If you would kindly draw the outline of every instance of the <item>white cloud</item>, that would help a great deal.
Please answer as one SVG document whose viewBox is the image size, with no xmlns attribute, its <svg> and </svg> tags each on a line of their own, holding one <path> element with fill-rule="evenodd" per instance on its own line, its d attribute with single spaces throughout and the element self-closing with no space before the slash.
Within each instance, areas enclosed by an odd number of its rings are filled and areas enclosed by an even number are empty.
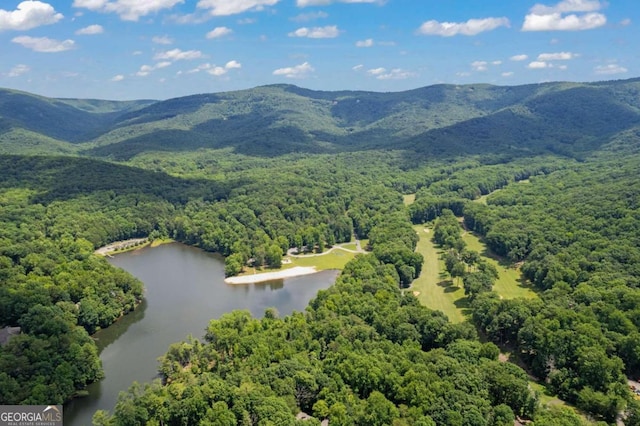
<svg viewBox="0 0 640 426">
<path fill-rule="evenodd" d="M 22 45 L 22 46 L 33 50 L 37 52 L 52 53 L 60 52 L 73 49 L 75 44 L 74 40 L 65 40 L 63 41 L 52 39 L 45 37 L 39 37 L 41 38 L 26 36 L 20 36 L 12 39 L 12 42 Z"/>
<path fill-rule="evenodd" d="M 563 13 L 578 12 L 592 12 L 600 10 L 605 5 L 599 0 L 563 0 L 553 6 L 547 6 L 540 4 L 534 5 L 530 10 L 531 13 L 542 14 Z"/>
<path fill-rule="evenodd" d="M 187 71 L 188 74 L 197 73 L 201 71 L 205 71 L 210 74 L 214 76 L 221 76 L 227 74 L 230 70 L 235 69 L 239 69 L 243 66 L 237 60 L 232 60 L 227 62 L 224 66 L 216 66 L 218 65 L 208 63 L 202 64 L 195 68 L 191 70 Z"/>
<path fill-rule="evenodd" d="M 364 66 L 365 65 L 359 64 L 357 65 L 353 67 L 352 66 L 352 70 L 357 71 L 361 70 Z"/>
<path fill-rule="evenodd" d="M 272 6 L 278 3 L 281 0 L 200 0 L 197 5 L 198 8 L 203 9 L 210 9 L 210 14 L 214 16 L 225 16 L 237 14 L 249 11 L 259 11 L 263 10 L 265 6 Z"/>
<path fill-rule="evenodd" d="M 605 15 L 597 12 L 605 6 L 604 2 L 597 0 L 564 0 L 553 6 L 548 6 L 540 4 L 534 5 L 526 16 L 522 27 L 522 31 L 571 31 L 586 30 L 600 27 L 606 24 L 607 20 Z"/>
<path fill-rule="evenodd" d="M 152 37 L 152 42 L 156 44 L 167 45 L 169 45 L 173 43 L 173 39 L 172 39 L 168 36 L 164 35 L 166 36 L 156 36 Z"/>
<path fill-rule="evenodd" d="M 375 44 L 374 43 L 373 39 L 365 39 L 367 40 L 357 41 L 355 44 L 356 47 L 371 47 Z"/>
<path fill-rule="evenodd" d="M 501 76 L 506 77 L 510 77 L 514 75 L 514 72 L 503 72 L 501 75 Z"/>
<path fill-rule="evenodd" d="M 580 55 L 570 52 L 558 52 L 556 53 L 543 53 L 538 55 L 537 60 L 540 61 L 567 60 L 574 59 Z"/>
<path fill-rule="evenodd" d="M 111 78 L 110 81 L 114 82 L 118 82 L 124 80 L 124 75 L 120 74 Z"/>
<path fill-rule="evenodd" d="M 142 65 L 140 69 L 136 74 L 137 76 L 144 77 L 148 75 L 153 71 L 157 69 L 160 69 L 165 68 L 173 64 L 171 63 L 173 62 L 165 61 L 161 61 L 163 62 L 159 62 L 154 65 Z"/>
<path fill-rule="evenodd" d="M 289 78 L 305 78 L 306 76 L 316 70 L 307 62 L 292 67 L 288 67 L 277 69 L 273 71 L 273 75 L 282 76 Z"/>
<path fill-rule="evenodd" d="M 303 13 L 289 19 L 292 21 L 300 23 L 303 22 L 307 22 L 319 19 L 327 18 L 329 16 L 326 12 L 320 11 L 315 12 Z"/>
<path fill-rule="evenodd" d="M 288 36 L 293 37 L 323 38 L 334 38 L 338 36 L 340 32 L 337 26 L 333 24 L 333 26 L 318 27 L 310 28 L 304 27 L 300 28 L 293 32 L 288 33 Z"/>
<path fill-rule="evenodd" d="M 228 70 L 226 68 L 218 66 L 216 66 L 206 71 L 210 74 L 216 76 L 221 76 L 227 73 Z"/>
<path fill-rule="evenodd" d="M 27 30 L 45 25 L 53 24 L 61 20 L 64 16 L 60 13 L 56 13 L 54 7 L 49 4 L 38 1 L 24 1 L 19 3 L 16 10 L 8 11 L 0 8 L 0 31 L 11 30 Z"/>
<path fill-rule="evenodd" d="M 339 2 L 342 3 L 371 3 L 384 4 L 386 0 L 297 0 L 296 4 L 299 7 L 326 5 Z"/>
<path fill-rule="evenodd" d="M 376 68 L 367 70 L 367 73 L 374 76 L 381 75 L 385 73 L 387 71 L 386 68 L 380 67 L 378 68 Z"/>
<path fill-rule="evenodd" d="M 203 57 L 202 51 L 194 50 L 183 51 L 177 48 L 168 51 L 162 52 L 157 53 L 154 57 L 155 60 L 167 60 L 171 61 L 184 60 L 190 60 L 197 59 Z"/>
<path fill-rule="evenodd" d="M 620 25 L 624 27 L 628 26 L 632 23 L 631 19 L 627 18 L 624 18 L 620 23 Z"/>
<path fill-rule="evenodd" d="M 171 9 L 176 5 L 184 2 L 184 0 L 115 0 L 111 1 L 107 0 L 74 0 L 73 7 L 84 8 L 94 11 L 109 13 L 115 13 L 119 15 L 122 20 L 133 21 L 138 21 L 140 17 L 155 13 L 165 9 Z"/>
<path fill-rule="evenodd" d="M 383 67 L 368 69 L 366 72 L 377 79 L 382 80 L 398 80 L 410 78 L 415 76 L 416 74 L 412 72 L 398 68 L 396 68 L 389 70 Z"/>
<path fill-rule="evenodd" d="M 553 65 L 543 61 L 534 61 L 530 63 L 529 62 L 528 67 L 530 69 L 538 69 L 551 68 Z"/>
<path fill-rule="evenodd" d="M 433 20 L 424 22 L 417 31 L 418 34 L 429 35 L 436 35 L 446 37 L 454 36 L 460 34 L 469 36 L 476 35 L 483 32 L 490 31 L 502 26 L 506 27 L 510 27 L 510 21 L 505 17 L 496 18 L 495 17 L 482 19 L 471 19 L 466 22 L 457 23 L 453 22 L 440 22 Z"/>
<path fill-rule="evenodd" d="M 83 28 L 76 31 L 75 34 L 78 35 L 91 35 L 100 34 L 104 32 L 104 28 L 100 25 L 98 25 L 94 24 Z"/>
<path fill-rule="evenodd" d="M 232 33 L 234 31 L 230 29 L 230 28 L 222 26 L 223 27 L 217 27 L 215 28 L 211 31 L 206 34 L 206 38 L 209 39 L 219 38 Z"/>
<path fill-rule="evenodd" d="M 376 75 L 376 78 L 380 80 L 401 80 L 410 78 L 416 76 L 416 74 L 412 72 L 404 70 L 400 68 L 395 68 L 388 72 L 389 73 L 384 73 Z"/>
<path fill-rule="evenodd" d="M 11 69 L 7 75 L 9 76 L 7 77 L 17 77 L 29 72 L 32 69 L 28 66 L 23 64 L 18 64 Z"/>
<path fill-rule="evenodd" d="M 213 17 L 207 13 L 203 11 L 202 12 L 198 11 L 199 12 L 188 14 L 175 14 L 171 15 L 166 18 L 167 21 L 176 23 L 181 25 L 190 24 L 200 24 L 206 22 Z"/>
<path fill-rule="evenodd" d="M 502 65 L 502 61 L 498 60 L 490 61 L 492 62 L 482 60 L 473 61 L 470 65 L 473 70 L 474 71 L 478 72 L 482 72 L 487 71 L 490 65 L 493 66 L 498 66 Z"/>
<path fill-rule="evenodd" d="M 241 25 L 248 25 L 257 22 L 257 20 L 253 18 L 244 18 L 238 20 L 237 23 Z"/>
<path fill-rule="evenodd" d="M 154 67 L 149 65 L 142 65 L 140 69 L 136 74 L 138 76 L 142 77 L 146 76 L 150 74 L 150 72 L 154 70 Z"/>
<path fill-rule="evenodd" d="M 81 8 L 85 8 L 91 10 L 96 11 L 100 10 L 104 8 L 108 2 L 108 0 L 74 0 L 73 7 Z"/>
<path fill-rule="evenodd" d="M 203 70 L 207 70 L 212 68 L 214 66 L 208 63 L 206 63 L 200 65 L 195 68 L 188 71 L 187 72 L 188 74 L 197 73 Z M 177 73 L 180 74 L 180 72 Z"/>
<path fill-rule="evenodd" d="M 526 16 L 522 31 L 571 31 L 586 30 L 600 27 L 606 24 L 606 17 L 602 14 L 596 13 L 592 13 L 579 16 L 574 14 L 563 17 L 558 13 L 545 15 L 530 14 Z"/>
<path fill-rule="evenodd" d="M 628 69 L 617 64 L 610 64 L 606 65 L 602 65 L 595 67 L 594 72 L 599 75 L 609 75 L 620 74 L 628 72 Z"/>
<path fill-rule="evenodd" d="M 528 55 L 524 54 L 518 54 L 520 55 L 515 55 L 510 57 L 510 60 L 513 61 L 523 61 L 528 59 Z"/>
<path fill-rule="evenodd" d="M 471 63 L 471 67 L 472 67 L 474 71 L 485 71 L 489 68 L 487 67 L 488 63 L 485 61 L 475 61 Z"/>
</svg>

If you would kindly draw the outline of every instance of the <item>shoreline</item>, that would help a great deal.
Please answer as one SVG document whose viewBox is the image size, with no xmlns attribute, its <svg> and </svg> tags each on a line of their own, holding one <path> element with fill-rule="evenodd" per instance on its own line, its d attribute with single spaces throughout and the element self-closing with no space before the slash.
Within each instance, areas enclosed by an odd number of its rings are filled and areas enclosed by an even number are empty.
<svg viewBox="0 0 640 426">
<path fill-rule="evenodd" d="M 150 241 L 148 237 L 138 238 L 113 242 L 105 246 L 100 247 L 94 251 L 94 254 L 105 257 L 114 257 L 111 255 L 114 255 L 149 247 L 153 248 L 163 244 L 175 242 L 173 239 L 167 238 L 161 238 Z"/>
<path fill-rule="evenodd" d="M 248 275 L 236 276 L 225 278 L 224 282 L 227 284 L 237 285 L 244 284 L 251 284 L 274 280 L 294 277 L 312 274 L 319 271 L 314 267 L 308 267 L 298 266 L 291 268 L 278 271 L 259 273 Z"/>
</svg>

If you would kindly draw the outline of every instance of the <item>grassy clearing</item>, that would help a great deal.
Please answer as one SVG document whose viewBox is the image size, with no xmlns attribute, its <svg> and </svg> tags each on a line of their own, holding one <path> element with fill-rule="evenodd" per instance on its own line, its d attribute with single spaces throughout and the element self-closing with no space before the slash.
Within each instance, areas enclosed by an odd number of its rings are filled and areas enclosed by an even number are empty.
<svg viewBox="0 0 640 426">
<path fill-rule="evenodd" d="M 443 311 L 452 322 L 457 323 L 465 321 L 468 311 L 468 301 L 464 294 L 462 286 L 454 285 L 446 273 L 441 257 L 441 251 L 432 243 L 430 231 L 426 233 L 424 225 L 417 225 L 413 227 L 420 236 L 416 251 L 423 255 L 425 259 L 421 275 L 412 284 L 409 290 L 414 292 L 421 303 L 431 309 Z"/>
<path fill-rule="evenodd" d="M 479 252 L 485 260 L 494 265 L 498 269 L 499 276 L 492 289 L 497 292 L 500 296 L 506 299 L 521 298 L 533 298 L 538 297 L 536 293 L 531 286 L 526 283 L 519 270 L 489 251 L 484 243 L 475 235 L 468 231 L 462 236 L 469 249 Z"/>
<path fill-rule="evenodd" d="M 501 190 L 502 189 L 498 189 L 488 194 L 483 195 L 472 201 L 482 204 L 486 205 L 487 203 L 487 197 Z M 516 182 L 518 184 L 526 184 L 530 183 L 530 179 L 526 179 Z"/>
<path fill-rule="evenodd" d="M 306 267 L 315 267 L 317 271 L 324 270 L 342 270 L 348 261 L 354 258 L 357 254 L 338 249 L 337 249 L 329 253 L 325 254 L 308 256 L 309 257 L 286 257 L 291 261 L 288 263 L 283 263 L 281 268 L 271 268 L 265 267 L 261 268 L 249 267 L 245 267 L 242 273 L 238 274 L 240 276 L 264 272 L 270 272 L 289 269 L 299 266 Z"/>
<path fill-rule="evenodd" d="M 299 256 L 284 256 L 281 268 L 270 268 L 265 266 L 260 268 L 252 267 L 244 267 L 243 271 L 237 275 L 241 276 L 263 272 L 271 272 L 289 269 L 296 267 L 314 267 L 317 271 L 326 270 L 342 270 L 348 262 L 354 258 L 358 253 L 351 252 L 346 250 L 357 250 L 357 246 L 355 241 L 352 242 L 339 244 L 333 247 L 330 251 L 317 254 L 310 254 Z M 368 245 L 368 240 L 360 240 L 361 247 L 366 248 Z"/>
<path fill-rule="evenodd" d="M 454 283 L 445 271 L 444 263 L 441 259 L 442 252 L 431 240 L 431 230 L 423 225 L 417 225 L 413 227 L 420 237 L 416 250 L 424 256 L 425 261 L 421 275 L 412 284 L 410 288 L 417 296 L 421 303 L 431 309 L 443 311 L 453 323 L 464 321 L 470 313 L 469 302 L 465 295 L 461 281 L 458 277 Z M 493 288 L 500 296 L 507 299 L 518 298 L 534 298 L 539 296 L 529 285 L 525 284 L 519 270 L 489 252 L 485 244 L 476 236 L 468 232 L 462 236 L 468 248 L 479 252 L 481 256 L 497 268 L 499 276 Z"/>
<path fill-rule="evenodd" d="M 565 401 L 561 400 L 555 396 L 549 394 L 546 388 L 541 384 L 534 381 L 530 380 L 529 385 L 532 390 L 538 394 L 539 400 L 541 405 L 548 407 L 552 406 L 571 407 Z"/>
<path fill-rule="evenodd" d="M 357 250 L 357 246 L 355 242 L 351 243 L 347 243 L 341 244 L 341 248 L 342 247 L 349 250 Z"/>
<path fill-rule="evenodd" d="M 155 240 L 151 242 L 150 247 L 157 247 L 164 244 L 167 244 L 175 242 L 176 241 L 170 238 L 162 238 L 160 239 L 155 239 Z"/>
<path fill-rule="evenodd" d="M 292 263 L 283 266 L 291 267 L 298 266 L 314 266 L 318 270 L 337 269 L 342 270 L 348 261 L 354 258 L 356 254 L 342 250 L 337 249 L 325 255 L 313 256 L 309 257 L 291 258 Z"/>
<path fill-rule="evenodd" d="M 584 422 L 589 425 L 594 425 L 599 424 L 591 419 L 583 412 L 574 406 L 560 399 L 556 396 L 549 394 L 546 388 L 541 384 L 534 381 L 530 380 L 529 385 L 532 390 L 538 394 L 539 401 L 541 406 L 548 407 L 556 406 L 571 409 L 577 414 L 581 417 Z"/>
<path fill-rule="evenodd" d="M 412 194 L 403 195 L 403 199 L 404 205 L 410 205 L 415 201 L 416 193 Z"/>
<path fill-rule="evenodd" d="M 482 204 L 487 205 L 487 201 L 486 200 L 488 196 L 498 191 L 500 191 L 500 189 L 497 190 L 489 194 L 483 195 L 472 201 Z"/>
</svg>

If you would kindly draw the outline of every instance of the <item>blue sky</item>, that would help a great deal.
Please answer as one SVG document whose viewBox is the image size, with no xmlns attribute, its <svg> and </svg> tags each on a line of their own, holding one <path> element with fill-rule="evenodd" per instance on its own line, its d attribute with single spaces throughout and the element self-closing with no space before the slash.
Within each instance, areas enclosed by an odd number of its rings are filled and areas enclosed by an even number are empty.
<svg viewBox="0 0 640 426">
<path fill-rule="evenodd" d="M 511 85 L 549 81 L 594 81 L 640 77 L 640 8 L 637 0 L 558 0 L 213 0 L 1 0 L 0 5 L 0 87 L 23 90 L 47 96 L 113 99 L 164 99 L 197 93 L 228 91 L 276 83 L 288 83 L 319 90 L 352 90 L 397 91 L 441 83 L 485 83 Z"/>
</svg>

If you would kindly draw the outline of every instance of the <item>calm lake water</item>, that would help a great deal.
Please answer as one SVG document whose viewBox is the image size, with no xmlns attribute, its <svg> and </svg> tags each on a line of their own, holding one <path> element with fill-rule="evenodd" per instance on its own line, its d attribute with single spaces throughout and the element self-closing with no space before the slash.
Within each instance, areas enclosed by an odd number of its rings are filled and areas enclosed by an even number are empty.
<svg viewBox="0 0 640 426">
<path fill-rule="evenodd" d="M 146 287 L 145 300 L 137 310 L 108 328 L 95 334 L 105 373 L 105 379 L 88 387 L 89 396 L 72 401 L 64 407 L 64 425 L 69 426 L 89 426 L 95 410 L 104 409 L 113 411 L 119 392 L 127 389 L 134 381 L 149 382 L 157 377 L 157 358 L 165 353 L 171 343 L 184 340 L 190 333 L 197 338 L 203 337 L 208 321 L 236 309 L 248 309 L 255 317 L 262 317 L 267 307 L 275 307 L 282 316 L 295 311 L 302 311 L 319 290 L 328 288 L 338 275 L 338 271 L 323 271 L 315 274 L 260 284 L 242 285 L 228 285 L 224 283 L 224 265 L 222 257 L 180 244 L 174 243 L 117 255 L 109 261 L 114 265 L 123 268 L 141 280 Z"/>
</svg>

